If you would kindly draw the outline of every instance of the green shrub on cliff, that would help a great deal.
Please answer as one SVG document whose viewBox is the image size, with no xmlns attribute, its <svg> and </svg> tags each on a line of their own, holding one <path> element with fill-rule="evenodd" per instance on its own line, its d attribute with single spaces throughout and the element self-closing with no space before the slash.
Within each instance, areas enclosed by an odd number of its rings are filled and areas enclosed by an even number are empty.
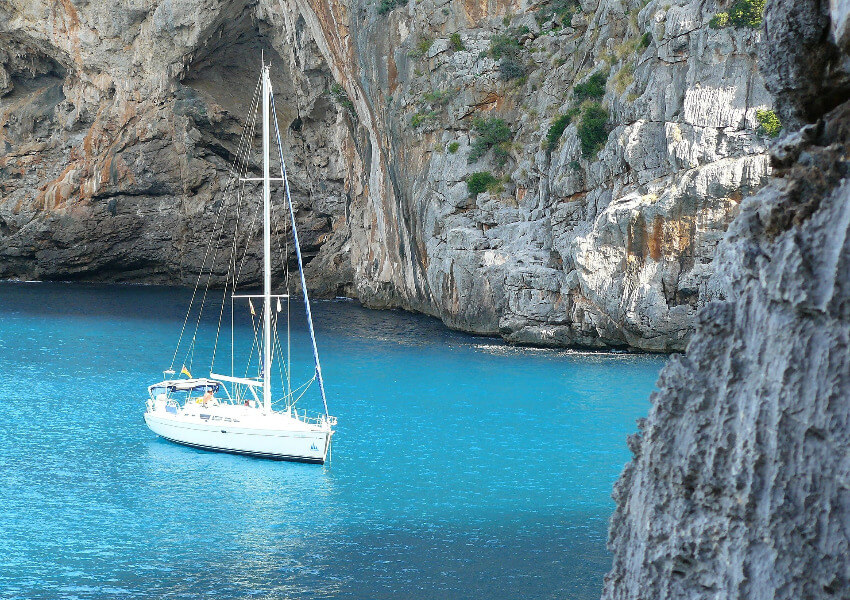
<svg viewBox="0 0 850 600">
<path fill-rule="evenodd" d="M 525 49 L 520 41 L 523 35 L 529 33 L 529 29 L 525 26 L 518 28 L 509 28 L 502 34 L 496 34 L 490 37 L 490 42 L 489 53 L 491 57 L 498 60 L 504 57 L 517 59 L 521 56 Z"/>
<path fill-rule="evenodd" d="M 732 5 L 728 12 L 720 12 L 716 14 L 709 23 L 710 28 L 717 29 L 723 28 L 728 26 L 756 28 L 760 27 L 763 21 L 763 16 L 766 0 L 736 0 Z"/>
<path fill-rule="evenodd" d="M 427 54 L 434 42 L 434 40 L 430 38 L 424 37 L 420 38 L 415 47 L 407 53 L 410 58 L 419 58 Z"/>
<path fill-rule="evenodd" d="M 549 128 L 546 138 L 546 146 L 549 151 L 554 150 L 557 146 L 558 142 L 566 128 L 572 121 L 574 117 L 578 114 L 579 109 L 573 108 L 566 113 L 558 117 Z"/>
<path fill-rule="evenodd" d="M 528 69 L 523 59 L 525 49 L 520 42 L 523 35 L 529 33 L 529 29 L 525 26 L 518 28 L 509 28 L 502 34 L 493 35 L 490 39 L 490 46 L 488 52 L 492 58 L 500 61 L 498 66 L 500 77 L 504 81 L 508 81 L 522 77 L 527 73 Z"/>
<path fill-rule="evenodd" d="M 407 4 L 407 0 L 381 0 L 378 9 L 378 14 L 383 15 L 397 7 L 402 6 Z"/>
<path fill-rule="evenodd" d="M 460 146 L 459 142 L 456 141 L 452 142 L 448 145 L 448 151 L 451 155 L 457 152 Z"/>
<path fill-rule="evenodd" d="M 469 192 L 470 196 L 476 196 L 498 183 L 498 179 L 489 172 L 474 172 L 468 176 L 466 180 L 468 192 Z"/>
<path fill-rule="evenodd" d="M 439 113 L 435 111 L 426 111 L 424 112 L 418 112 L 413 115 L 410 123 L 413 128 L 417 128 L 427 122 L 435 120 L 439 115 Z"/>
<path fill-rule="evenodd" d="M 459 33 L 453 33 L 450 37 L 450 45 L 454 51 L 461 51 L 466 49 L 462 41 Z"/>
<path fill-rule="evenodd" d="M 544 4 L 541 8 L 536 11 L 535 16 L 536 21 L 541 25 L 553 19 L 553 17 L 557 17 L 557 21 L 564 25 L 569 25 L 573 15 L 581 10 L 579 0 L 553 0 Z"/>
<path fill-rule="evenodd" d="M 523 49 L 518 40 L 510 36 L 501 34 L 497 34 L 491 37 L 490 42 L 489 54 L 493 58 L 497 60 L 505 56 L 516 57 L 520 55 Z"/>
<path fill-rule="evenodd" d="M 763 15 L 766 3 L 766 0 L 736 0 L 729 11 L 729 20 L 731 24 L 737 27 L 744 27 L 757 28 L 761 26 L 763 19 Z"/>
<path fill-rule="evenodd" d="M 473 123 L 473 128 L 477 135 L 470 152 L 468 159 L 469 164 L 475 162 L 492 148 L 499 165 L 504 165 L 508 157 L 508 144 L 513 134 L 504 119 L 496 118 L 485 119 L 477 117 Z"/>
<path fill-rule="evenodd" d="M 605 86 L 607 79 L 607 74 L 602 71 L 598 71 L 591 76 L 587 81 L 576 85 L 573 92 L 575 99 L 580 103 L 586 100 L 599 100 L 604 96 L 605 90 Z"/>
<path fill-rule="evenodd" d="M 525 64 L 513 58 L 505 57 L 500 60 L 498 67 L 501 81 L 510 81 L 522 77 L 527 74 L 527 68 Z"/>
<path fill-rule="evenodd" d="M 709 22 L 709 26 L 714 29 L 720 29 L 729 26 L 729 17 L 728 13 L 724 12 L 720 12 L 715 14 Z"/>
<path fill-rule="evenodd" d="M 354 105 L 347 95 L 343 87 L 337 83 L 333 83 L 329 91 L 329 93 L 334 100 L 341 106 L 345 108 L 353 114 L 355 111 Z"/>
<path fill-rule="evenodd" d="M 594 102 L 584 106 L 582 110 L 581 119 L 577 127 L 579 137 L 581 145 L 582 154 L 586 159 L 593 159 L 607 140 L 608 135 L 607 124 L 609 115 L 599 102 Z"/>
<path fill-rule="evenodd" d="M 759 123 L 758 131 L 770 137 L 777 137 L 779 134 L 782 128 L 781 122 L 777 114 L 772 110 L 758 110 L 756 113 L 756 118 Z"/>
<path fill-rule="evenodd" d="M 422 99 L 425 103 L 439 107 L 445 107 L 457 94 L 460 88 L 451 88 L 444 90 L 428 91 L 423 94 Z"/>
</svg>

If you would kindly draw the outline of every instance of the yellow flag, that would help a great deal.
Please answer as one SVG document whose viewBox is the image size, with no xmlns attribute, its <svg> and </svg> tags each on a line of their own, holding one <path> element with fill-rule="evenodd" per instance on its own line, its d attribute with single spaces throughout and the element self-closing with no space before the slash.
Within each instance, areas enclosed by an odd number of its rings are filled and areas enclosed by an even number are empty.
<svg viewBox="0 0 850 600">
<path fill-rule="evenodd" d="M 254 316 L 256 315 L 255 310 L 253 304 L 249 297 L 249 304 L 251 315 Z"/>
<path fill-rule="evenodd" d="M 187 377 L 191 379 L 192 378 L 191 374 L 187 368 L 183 365 L 181 370 L 181 374 L 185 374 Z"/>
</svg>

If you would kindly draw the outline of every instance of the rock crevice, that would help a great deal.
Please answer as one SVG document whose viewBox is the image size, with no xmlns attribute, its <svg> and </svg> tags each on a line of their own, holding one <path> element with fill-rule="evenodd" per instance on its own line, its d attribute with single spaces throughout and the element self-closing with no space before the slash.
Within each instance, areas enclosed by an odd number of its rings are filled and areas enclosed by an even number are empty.
<svg viewBox="0 0 850 600">
<path fill-rule="evenodd" d="M 261 49 L 272 61 L 306 255 L 310 285 L 321 295 L 350 295 L 373 307 L 401 307 L 437 316 L 452 327 L 528 344 L 631 347 L 656 351 L 683 349 L 690 336 L 697 309 L 717 293 L 710 284 L 716 246 L 744 196 L 761 187 L 771 169 L 756 114 L 774 103 L 754 65 L 762 32 L 748 28 L 711 28 L 708 21 L 724 2 L 616 0 L 528 4 L 504 0 L 484 6 L 459 0 L 422 0 L 382 12 L 366 0 L 203 0 L 133 3 L 124 11 L 99 1 L 55 3 L 23 0 L 0 4 L 0 143 L 5 147 L 0 194 L 0 277 L 189 282 L 199 269 L 212 215 L 218 208 L 254 84 L 253 72 Z M 481 148 L 482 124 L 500 118 L 510 133 Z M 471 195 L 466 182 L 473 172 L 490 174 L 488 189 Z M 254 248 L 245 272 L 256 279 L 259 266 Z M 569 118 L 562 135 L 548 139 L 557 119 Z"/>
<path fill-rule="evenodd" d="M 774 0 L 766 10 L 767 39 L 762 66 L 768 87 L 778 90 L 777 104 L 806 125 L 780 139 L 772 150 L 775 177 L 758 193 L 745 199 L 718 250 L 712 282 L 717 298 L 699 312 L 696 331 L 684 356 L 672 359 L 662 372 L 649 415 L 629 444 L 635 456 L 614 488 L 617 511 L 611 521 L 609 544 L 615 563 L 606 580 L 603 599 L 677 598 L 845 599 L 850 591 L 850 453 L 850 222 L 850 100 L 810 105 L 811 90 L 822 90 L 831 99 L 845 76 L 835 62 L 826 68 L 816 62 L 826 57 L 850 57 L 850 46 L 835 37 L 822 36 L 814 47 L 807 23 L 819 23 L 820 32 L 845 30 L 848 17 L 826 2 L 790 3 Z"/>
</svg>

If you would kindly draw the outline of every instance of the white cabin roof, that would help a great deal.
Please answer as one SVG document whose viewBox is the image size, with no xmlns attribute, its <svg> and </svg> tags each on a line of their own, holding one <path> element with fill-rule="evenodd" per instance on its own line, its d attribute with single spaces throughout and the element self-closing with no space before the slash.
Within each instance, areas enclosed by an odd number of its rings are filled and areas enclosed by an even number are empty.
<svg viewBox="0 0 850 600">
<path fill-rule="evenodd" d="M 188 379 L 166 380 L 153 385 L 149 386 L 149 390 L 156 388 L 168 388 L 169 392 L 178 391 L 205 391 L 208 389 L 214 392 L 217 391 L 222 384 L 216 380 L 205 378 L 192 378 Z"/>
</svg>

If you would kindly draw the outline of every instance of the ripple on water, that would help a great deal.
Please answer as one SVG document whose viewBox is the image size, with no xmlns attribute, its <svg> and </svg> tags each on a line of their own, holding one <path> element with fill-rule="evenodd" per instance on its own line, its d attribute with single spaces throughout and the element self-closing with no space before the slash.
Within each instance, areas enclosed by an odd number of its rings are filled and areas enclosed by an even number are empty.
<svg viewBox="0 0 850 600">
<path fill-rule="evenodd" d="M 160 441 L 145 428 L 142 417 L 145 389 L 168 365 L 191 291 L 146 287 L 0 283 L 0 395 L 4 400 L 0 426 L 0 598 L 359 598 L 598 598 L 609 558 L 605 550 L 606 524 L 611 511 L 610 489 L 628 457 L 624 439 L 648 408 L 647 399 L 663 360 L 657 357 L 527 349 L 449 331 L 435 320 L 399 311 L 369 311 L 352 302 L 318 302 L 314 308 L 331 410 L 340 418 L 330 466 L 280 463 L 200 452 Z M 312 370 L 303 319 L 298 318 L 293 336 L 300 349 L 293 355 L 293 380 L 308 380 Z M 208 310 L 200 326 L 195 366 L 209 360 L 217 310 Z M 250 324 L 239 322 L 242 333 L 250 334 Z M 307 400 L 317 409 L 315 393 Z"/>
</svg>

